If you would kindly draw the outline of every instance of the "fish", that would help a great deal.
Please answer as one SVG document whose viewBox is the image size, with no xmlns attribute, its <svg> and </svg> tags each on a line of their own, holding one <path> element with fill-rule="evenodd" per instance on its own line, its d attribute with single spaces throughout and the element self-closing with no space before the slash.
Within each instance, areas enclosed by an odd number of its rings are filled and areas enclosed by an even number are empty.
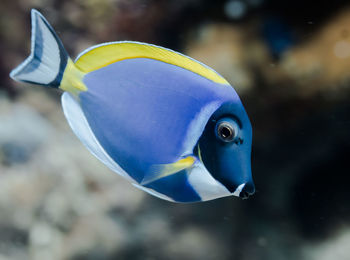
<svg viewBox="0 0 350 260">
<path fill-rule="evenodd" d="M 178 52 L 162 47 L 145 43 L 130 41 L 109 42 L 95 45 L 80 53 L 74 61 L 69 56 L 54 29 L 39 11 L 31 9 L 32 32 L 30 56 L 10 72 L 10 77 L 16 81 L 59 89 L 63 92 L 61 99 L 63 112 L 72 130 L 89 151 L 110 169 L 126 179 L 134 186 L 158 198 L 173 202 L 185 203 L 206 201 L 228 196 L 246 198 L 255 192 L 251 169 L 252 126 L 240 98 L 232 86 L 216 71 L 196 60 Z"/>
</svg>

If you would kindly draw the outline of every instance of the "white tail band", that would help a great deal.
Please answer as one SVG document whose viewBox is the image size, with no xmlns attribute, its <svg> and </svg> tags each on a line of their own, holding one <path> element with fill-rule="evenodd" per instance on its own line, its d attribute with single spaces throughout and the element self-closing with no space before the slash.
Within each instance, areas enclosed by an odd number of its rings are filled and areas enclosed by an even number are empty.
<svg viewBox="0 0 350 260">
<path fill-rule="evenodd" d="M 62 78 L 64 70 L 67 64 L 68 56 L 60 40 L 46 19 L 36 10 L 32 9 L 31 13 L 32 27 L 31 50 L 30 56 L 21 64 L 10 73 L 10 77 L 17 81 L 26 82 L 35 84 L 44 85 L 55 87 L 58 87 Z"/>
</svg>

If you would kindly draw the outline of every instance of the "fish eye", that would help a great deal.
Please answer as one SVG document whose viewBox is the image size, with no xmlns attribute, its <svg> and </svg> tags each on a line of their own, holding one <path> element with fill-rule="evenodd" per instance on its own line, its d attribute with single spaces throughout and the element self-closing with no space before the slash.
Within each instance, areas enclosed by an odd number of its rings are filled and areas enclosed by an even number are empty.
<svg viewBox="0 0 350 260">
<path fill-rule="evenodd" d="M 216 135 L 221 141 L 228 142 L 235 140 L 238 134 L 238 127 L 236 123 L 232 120 L 227 119 L 227 120 L 219 120 L 216 126 Z"/>
</svg>

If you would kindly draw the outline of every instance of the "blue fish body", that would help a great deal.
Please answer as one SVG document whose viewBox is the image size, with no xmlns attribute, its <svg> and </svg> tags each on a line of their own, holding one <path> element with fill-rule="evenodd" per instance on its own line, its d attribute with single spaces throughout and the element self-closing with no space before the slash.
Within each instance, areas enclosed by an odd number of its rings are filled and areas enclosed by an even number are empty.
<svg viewBox="0 0 350 260">
<path fill-rule="evenodd" d="M 238 98 L 228 85 L 220 85 L 182 68 L 159 61 L 150 59 L 139 58 L 121 61 L 90 73 L 83 79 L 89 90 L 80 94 L 80 102 L 89 123 L 97 138 L 110 156 L 136 181 L 141 182 L 145 173 L 153 163 L 160 164 L 175 162 L 182 155 L 184 146 L 184 138 L 191 123 L 205 106 L 215 102 L 217 108 L 221 104 Z M 163 185 L 164 181 L 172 184 L 173 188 L 161 192 L 179 201 L 183 192 L 192 193 L 191 197 L 199 197 L 188 183 L 184 173 L 176 176 L 169 176 L 164 180 L 159 180 L 151 185 L 152 189 L 159 190 Z M 173 192 L 180 189 L 184 190 L 177 194 Z"/>
<path fill-rule="evenodd" d="M 66 92 L 62 97 L 62 103 L 65 115 L 74 132 L 91 152 L 110 168 L 129 180 L 135 186 L 160 198 L 177 202 L 190 202 L 203 201 L 231 195 L 246 197 L 255 192 L 251 176 L 250 162 L 252 131 L 249 119 L 235 90 L 216 72 L 204 65 L 184 55 L 157 46 L 134 42 L 123 42 L 109 43 L 95 46 L 82 53 L 73 64 L 65 52 L 59 39 L 43 16 L 33 9 L 32 18 L 34 37 L 32 37 L 33 52 L 39 48 L 42 51 L 32 55 L 10 74 L 15 80 L 42 85 L 58 87 Z M 53 52 L 56 60 L 50 61 Z M 52 68 L 48 73 L 46 68 Z M 46 62 L 45 66 L 39 65 Z"/>
</svg>

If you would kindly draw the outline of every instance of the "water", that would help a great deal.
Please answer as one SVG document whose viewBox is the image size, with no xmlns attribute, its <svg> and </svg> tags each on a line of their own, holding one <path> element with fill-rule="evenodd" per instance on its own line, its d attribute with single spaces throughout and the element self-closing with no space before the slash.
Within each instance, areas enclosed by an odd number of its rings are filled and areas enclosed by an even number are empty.
<svg viewBox="0 0 350 260">
<path fill-rule="evenodd" d="M 267 259 L 286 260 L 303 259 L 307 260 L 350 259 L 350 205 L 348 153 L 350 145 L 349 97 L 350 61 L 350 5 L 343 1 L 317 5 L 296 1 L 282 4 L 278 1 L 140 1 L 115 0 L 111 1 L 14 1 L 5 0 L 0 3 L 0 33 L 1 37 L 0 84 L 0 259 L 227 259 L 254 260 Z M 134 40 L 154 43 L 183 52 L 211 66 L 224 76 L 237 90 L 251 119 L 254 131 L 252 165 L 257 193 L 247 200 L 231 197 L 198 204 L 174 204 L 154 198 L 135 188 L 101 164 L 80 144 L 67 125 L 60 107 L 60 92 L 21 85 L 10 81 L 7 73 L 29 53 L 30 26 L 29 12 L 32 7 L 38 8 L 47 17 L 58 32 L 69 52 L 75 54 L 96 43 L 120 40 Z M 244 12 L 232 17 L 236 12 L 224 9 L 235 5 L 244 5 Z M 266 25 L 284 29 L 264 31 Z M 283 48 L 278 47 L 277 41 L 284 43 Z"/>
</svg>

